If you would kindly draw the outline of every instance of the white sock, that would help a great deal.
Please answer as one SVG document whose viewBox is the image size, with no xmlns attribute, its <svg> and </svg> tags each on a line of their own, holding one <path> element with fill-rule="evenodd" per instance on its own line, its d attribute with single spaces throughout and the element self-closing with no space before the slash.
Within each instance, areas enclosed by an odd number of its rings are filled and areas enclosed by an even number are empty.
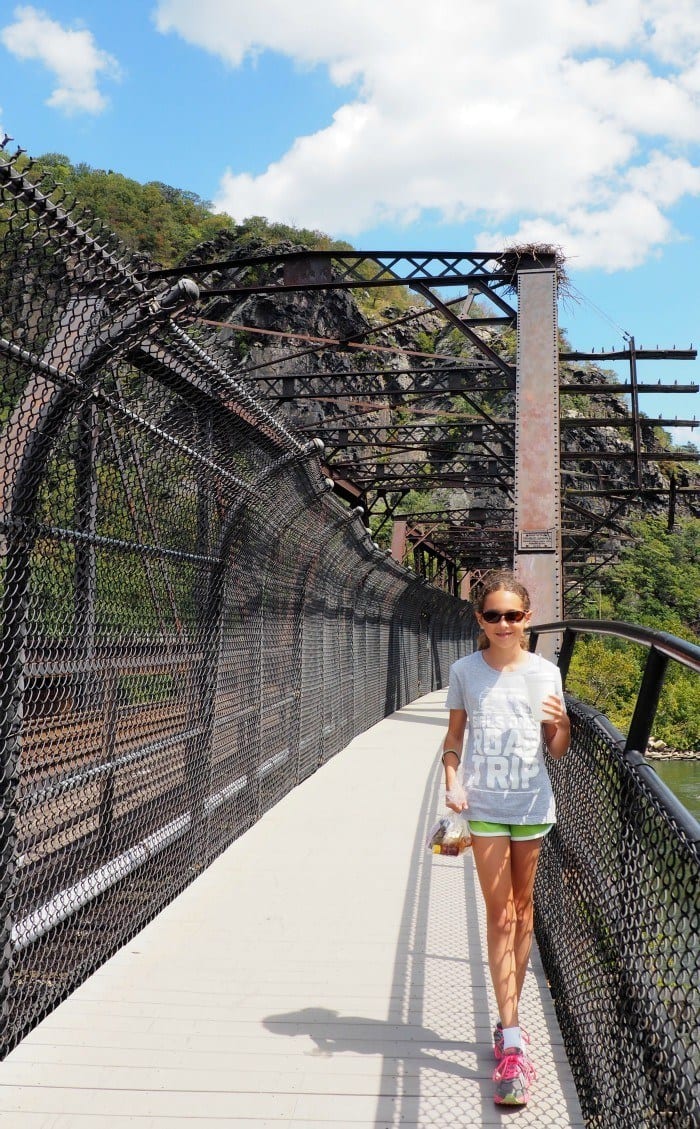
<svg viewBox="0 0 700 1129">
<path fill-rule="evenodd" d="M 503 1045 L 504 1049 L 513 1048 L 521 1049 L 521 1035 L 519 1026 L 507 1028 L 503 1026 Z"/>
</svg>

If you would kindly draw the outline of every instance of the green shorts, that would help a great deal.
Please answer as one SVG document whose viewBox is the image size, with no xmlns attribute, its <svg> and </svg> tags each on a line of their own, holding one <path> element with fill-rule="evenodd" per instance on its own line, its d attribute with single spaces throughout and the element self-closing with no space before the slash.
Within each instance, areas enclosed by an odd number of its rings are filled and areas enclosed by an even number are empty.
<svg viewBox="0 0 700 1129">
<path fill-rule="evenodd" d="M 526 824 L 518 825 L 469 820 L 468 824 L 472 836 L 507 836 L 514 840 L 530 840 L 546 836 L 552 827 L 553 823 L 537 824 Z"/>
</svg>

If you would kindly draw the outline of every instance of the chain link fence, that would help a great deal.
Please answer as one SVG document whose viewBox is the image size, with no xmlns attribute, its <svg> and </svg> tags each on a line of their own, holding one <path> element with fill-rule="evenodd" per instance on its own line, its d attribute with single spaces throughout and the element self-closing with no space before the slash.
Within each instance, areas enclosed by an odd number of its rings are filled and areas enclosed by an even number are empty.
<svg viewBox="0 0 700 1129">
<path fill-rule="evenodd" d="M 223 360 L 199 345 L 186 311 L 197 289 L 185 280 L 171 289 L 147 288 L 135 262 L 109 233 L 89 227 L 44 192 L 37 175 L 0 156 L 0 461 L 1 471 L 0 684 L 2 967 L 2 1055 L 281 797 L 383 715 L 444 682 L 451 662 L 470 645 L 472 622 L 468 606 L 421 582 L 374 546 L 358 512 L 340 505 L 321 470 L 319 443 L 301 441 L 232 378 Z"/>
<path fill-rule="evenodd" d="M 557 824 L 543 844 L 535 887 L 537 939 L 587 1126 L 597 1129 L 695 1129 L 700 1123 L 700 968 L 698 942 L 700 931 L 700 846 L 696 821 L 678 804 L 639 753 L 620 751 L 624 740 L 606 719 L 589 707 L 569 699 L 573 743 L 565 758 L 549 764 L 557 802 Z"/>
</svg>

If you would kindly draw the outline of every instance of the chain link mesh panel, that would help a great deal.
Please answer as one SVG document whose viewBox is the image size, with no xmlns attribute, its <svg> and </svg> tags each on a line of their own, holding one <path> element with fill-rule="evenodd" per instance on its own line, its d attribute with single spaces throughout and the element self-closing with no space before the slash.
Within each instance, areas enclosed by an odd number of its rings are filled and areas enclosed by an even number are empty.
<svg viewBox="0 0 700 1129">
<path fill-rule="evenodd" d="M 186 282 L 163 292 L 148 291 L 129 256 L 106 233 L 91 234 L 48 197 L 28 170 L 0 156 L 0 448 L 1 462 L 0 687 L 2 966 L 2 1055 L 263 813 L 364 729 L 438 681 L 471 638 L 471 616 L 466 604 L 430 590 L 375 549 L 358 515 L 335 500 L 320 469 L 318 444 L 302 442 L 231 377 L 216 356 L 202 349 L 181 314 L 192 294 Z M 430 684 L 419 676 L 420 655 L 432 648 Z"/>
<path fill-rule="evenodd" d="M 558 823 L 543 844 L 536 882 L 536 934 L 587 1124 L 602 1129 L 671 1129 L 693 1129 L 700 1124 L 700 965 L 698 961 L 698 937 L 700 929 L 699 840 L 673 818 L 655 774 L 638 753 L 621 753 L 619 734 L 591 708 L 569 700 L 573 741 L 565 759 L 549 763 L 557 804 Z"/>
</svg>

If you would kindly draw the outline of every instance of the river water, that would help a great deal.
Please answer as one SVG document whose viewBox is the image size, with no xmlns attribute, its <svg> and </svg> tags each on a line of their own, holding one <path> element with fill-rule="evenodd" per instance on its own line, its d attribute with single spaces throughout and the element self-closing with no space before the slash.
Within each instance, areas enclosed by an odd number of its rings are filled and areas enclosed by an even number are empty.
<svg viewBox="0 0 700 1129">
<path fill-rule="evenodd" d="M 700 820 L 700 760 L 649 760 L 648 762 L 655 770 L 667 786 L 677 797 L 684 806 L 694 815 L 696 819 Z"/>
</svg>

